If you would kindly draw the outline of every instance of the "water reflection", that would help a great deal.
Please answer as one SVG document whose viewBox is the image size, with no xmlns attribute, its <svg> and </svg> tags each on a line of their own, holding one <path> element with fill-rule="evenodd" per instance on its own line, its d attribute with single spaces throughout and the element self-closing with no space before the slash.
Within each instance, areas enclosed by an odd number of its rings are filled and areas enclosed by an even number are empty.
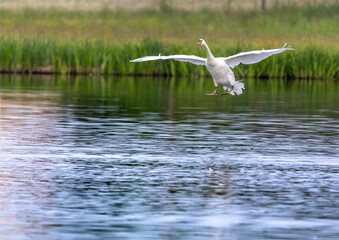
<svg viewBox="0 0 339 240">
<path fill-rule="evenodd" d="M 337 226 L 339 217 L 337 205 L 339 141 L 338 83 L 331 81 L 246 80 L 245 94 L 236 97 L 226 96 L 208 97 L 204 95 L 213 88 L 210 81 L 198 79 L 106 78 L 22 77 L 12 76 L 1 76 L 0 87 L 0 178 L 1 234 L 7 238 L 90 239 L 96 238 L 141 239 L 249 239 L 276 238 L 281 239 L 320 238 L 335 238 L 338 234 Z"/>
</svg>

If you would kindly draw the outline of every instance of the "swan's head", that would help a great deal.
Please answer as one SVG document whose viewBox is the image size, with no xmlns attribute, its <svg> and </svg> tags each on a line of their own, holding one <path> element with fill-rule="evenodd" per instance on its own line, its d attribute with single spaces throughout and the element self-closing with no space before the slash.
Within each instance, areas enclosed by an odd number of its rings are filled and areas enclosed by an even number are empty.
<svg viewBox="0 0 339 240">
<path fill-rule="evenodd" d="M 205 46 L 206 44 L 204 40 L 203 39 L 199 39 L 198 43 L 196 44 L 198 45 Z"/>
</svg>

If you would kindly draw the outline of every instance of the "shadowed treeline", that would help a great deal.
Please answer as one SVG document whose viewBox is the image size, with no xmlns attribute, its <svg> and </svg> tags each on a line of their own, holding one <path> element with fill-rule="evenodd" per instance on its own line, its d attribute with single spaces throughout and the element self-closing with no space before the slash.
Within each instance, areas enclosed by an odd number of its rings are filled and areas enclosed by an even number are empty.
<svg viewBox="0 0 339 240">
<path fill-rule="evenodd" d="M 103 9 L 116 10 L 122 9 L 132 11 L 136 11 L 148 9 L 156 10 L 160 10 L 162 11 L 171 9 L 175 10 L 196 11 L 203 9 L 211 9 L 220 11 L 249 10 L 265 9 L 266 8 L 286 6 L 299 6 L 310 5 L 315 6 L 327 4 L 328 5 L 334 4 L 337 0 L 243 0 L 239 1 L 233 0 L 188 0 L 184 1 L 180 0 L 98 0 L 94 1 L 82 0 L 60 0 L 56 1 L 48 0 L 0 0 L 0 8 L 16 9 L 25 8 L 35 8 L 42 9 L 55 8 L 69 10 L 93 10 L 98 11 Z"/>
</svg>

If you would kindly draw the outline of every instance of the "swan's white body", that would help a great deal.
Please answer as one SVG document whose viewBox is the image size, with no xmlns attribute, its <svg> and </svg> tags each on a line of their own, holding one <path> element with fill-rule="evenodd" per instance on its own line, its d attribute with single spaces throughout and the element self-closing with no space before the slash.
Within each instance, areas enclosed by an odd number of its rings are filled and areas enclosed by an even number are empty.
<svg viewBox="0 0 339 240">
<path fill-rule="evenodd" d="M 244 85 L 242 82 L 236 81 L 233 73 L 231 69 L 241 63 L 246 64 L 251 64 L 259 62 L 264 59 L 274 54 L 280 53 L 286 50 L 295 50 L 291 48 L 286 48 L 286 44 L 280 49 L 261 50 L 239 53 L 235 55 L 227 57 L 221 57 L 215 58 L 211 52 L 208 46 L 204 40 L 200 39 L 197 44 L 204 47 L 207 54 L 207 58 L 198 57 L 193 55 L 181 55 L 159 56 L 148 56 L 129 61 L 132 62 L 140 62 L 156 60 L 162 60 L 173 59 L 178 61 L 189 62 L 198 65 L 205 65 L 212 77 L 216 88 L 213 93 L 208 95 L 216 95 L 217 88 L 220 83 L 226 91 L 228 89 L 227 95 L 228 94 L 234 95 L 234 93 L 238 94 L 242 94 L 242 89 L 244 89 Z"/>
<path fill-rule="evenodd" d="M 243 83 L 235 81 L 235 77 L 232 71 L 228 65 L 227 65 L 223 59 L 217 58 L 212 58 L 207 60 L 206 67 L 210 73 L 213 79 L 214 84 L 216 88 L 219 84 L 223 86 L 224 90 L 235 88 L 234 87 L 237 83 L 243 86 Z M 239 90 L 237 87 L 237 91 L 230 91 L 230 94 L 234 95 L 234 92 L 238 93 L 236 94 L 240 94 L 242 93 L 242 89 L 241 86 Z"/>
</svg>

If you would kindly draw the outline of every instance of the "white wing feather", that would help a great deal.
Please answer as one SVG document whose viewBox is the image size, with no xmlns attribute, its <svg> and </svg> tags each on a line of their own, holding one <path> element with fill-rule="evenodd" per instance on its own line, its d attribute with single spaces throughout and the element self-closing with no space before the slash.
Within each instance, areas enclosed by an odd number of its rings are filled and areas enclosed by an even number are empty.
<svg viewBox="0 0 339 240">
<path fill-rule="evenodd" d="M 286 50 L 295 50 L 292 48 L 285 48 L 287 44 L 286 42 L 285 44 L 282 48 L 278 49 L 263 50 L 259 50 L 247 52 L 243 52 L 235 55 L 224 58 L 223 58 L 227 65 L 233 68 L 241 63 L 246 64 L 251 64 L 259 62 L 268 57 L 272 55 L 280 53 Z"/>
<path fill-rule="evenodd" d="M 198 65 L 206 65 L 206 58 L 199 57 L 192 55 L 178 55 L 162 56 L 158 55 L 160 56 L 147 56 L 129 61 L 132 62 L 140 62 L 158 60 L 166 60 L 171 59 L 184 62 L 189 62 Z"/>
</svg>

